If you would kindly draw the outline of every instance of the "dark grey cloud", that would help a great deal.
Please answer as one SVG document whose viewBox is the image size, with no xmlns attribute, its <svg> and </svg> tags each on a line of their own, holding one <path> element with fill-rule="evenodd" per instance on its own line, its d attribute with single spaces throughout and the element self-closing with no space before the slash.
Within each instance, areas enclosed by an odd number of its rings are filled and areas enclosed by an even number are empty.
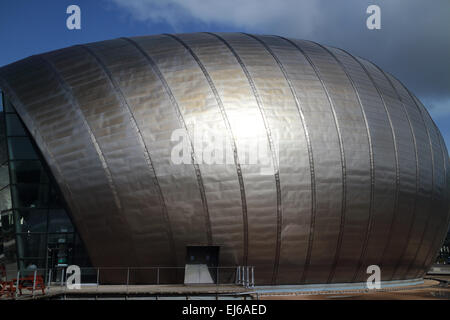
<svg viewBox="0 0 450 320">
<path fill-rule="evenodd" d="M 228 0 L 215 1 L 189 0 L 109 0 L 127 11 L 135 19 L 152 23 L 168 23 L 176 33 L 181 32 L 193 24 L 202 25 L 204 30 L 218 28 L 268 34 L 277 34 L 285 36 L 307 39 L 342 48 L 352 53 L 370 60 L 398 78 L 428 105 L 433 116 L 450 116 L 450 0 L 371 0 Z M 381 30 L 368 30 L 366 26 L 367 7 L 372 4 L 380 5 L 381 11 Z"/>
</svg>

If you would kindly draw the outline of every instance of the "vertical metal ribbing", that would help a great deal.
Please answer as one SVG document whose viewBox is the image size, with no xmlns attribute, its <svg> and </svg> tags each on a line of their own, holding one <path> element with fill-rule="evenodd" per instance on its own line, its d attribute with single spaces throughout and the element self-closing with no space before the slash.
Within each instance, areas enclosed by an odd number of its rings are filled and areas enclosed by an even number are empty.
<svg viewBox="0 0 450 320">
<path fill-rule="evenodd" d="M 348 78 L 355 93 L 363 116 L 364 122 L 366 129 L 368 140 L 369 153 L 370 171 L 370 192 L 369 215 L 369 222 L 373 217 L 374 196 L 375 182 L 375 172 L 374 161 L 373 146 L 372 137 L 369 126 L 366 113 L 363 106 L 359 93 L 353 80 L 344 65 L 333 52 L 324 46 L 316 43 L 329 53 L 337 62 L 340 66 Z M 327 282 L 330 283 L 334 276 L 337 267 L 338 261 L 340 254 L 344 232 L 345 216 L 345 212 L 343 212 L 341 221 L 340 232 L 336 251 L 331 271 Z M 349 56 L 353 56 L 346 51 L 342 50 L 341 51 L 345 52 Z"/>
<path fill-rule="evenodd" d="M 346 194 L 346 163 L 342 136 L 338 122 L 335 107 L 328 90 L 323 80 L 320 76 L 319 71 L 317 67 L 313 62 L 310 56 L 299 46 L 291 40 L 283 37 L 280 37 L 288 42 L 298 50 L 306 59 L 314 71 L 328 99 L 334 120 L 337 132 L 339 143 L 341 163 L 342 175 L 342 190 L 341 217 L 345 216 L 344 215 L 346 202 L 345 198 Z M 301 282 L 305 282 L 310 265 L 311 255 L 314 237 L 314 227 L 315 219 L 311 219 L 309 241 L 308 247 L 304 270 L 301 278 Z"/>
<path fill-rule="evenodd" d="M 22 106 L 20 100 L 13 89 L 9 85 L 7 82 L 0 77 L 0 87 L 2 87 L 4 94 L 6 90 L 8 98 L 14 102 L 13 104 L 17 114 L 20 112 L 17 112 L 17 108 Z M 65 200 L 70 203 L 72 207 L 76 209 L 76 211 L 80 211 L 77 203 L 73 201 L 73 194 L 66 181 L 63 178 L 61 181 L 63 184 L 64 188 L 67 192 L 67 194 L 70 198 Z M 46 151 L 50 157 L 51 163 L 53 163 L 58 176 L 62 178 L 63 176 L 60 168 L 56 161 L 54 160 L 55 158 L 52 152 L 46 147 Z M 27 117 L 33 127 L 34 128 L 27 128 L 31 135 L 36 141 L 36 135 L 41 135 L 37 131 L 35 126 L 33 124 L 33 120 L 29 117 Z M 42 143 L 47 144 L 42 137 L 41 136 Z M 21 117 L 23 120 L 22 116 L 27 114 L 23 111 Z M 36 57 L 42 57 L 40 56 L 33 56 Z M 49 165 L 50 172 L 52 168 L 51 169 Z M 45 153 L 41 151 L 42 154 Z"/>
<path fill-rule="evenodd" d="M 119 210 L 122 210 L 122 205 L 118 195 L 116 187 L 112 178 L 112 175 L 110 171 L 102 151 L 95 137 L 80 108 L 78 103 L 74 97 L 74 95 L 71 89 L 67 84 L 61 77 L 58 71 L 52 62 L 47 59 L 44 55 L 39 56 L 44 63 L 52 70 L 54 74 L 56 79 L 61 86 L 64 90 L 68 99 L 79 115 L 79 116 L 88 132 L 91 141 L 101 162 L 106 177 L 108 181 L 109 188 L 110 188 L 113 195 L 116 206 Z"/>
<path fill-rule="evenodd" d="M 447 193 L 447 168 L 445 155 L 443 145 L 441 139 L 441 137 L 439 137 L 439 132 L 437 127 L 435 123 L 433 122 L 434 129 L 435 129 L 438 135 L 439 143 L 443 158 L 444 164 L 444 169 L 445 187 L 444 192 Z M 435 232 L 431 245 L 425 260 L 424 261 L 421 269 L 424 269 L 431 255 L 435 246 L 435 241 L 439 241 L 438 232 Z M 448 213 L 448 208 L 446 205 L 446 215 L 443 217 L 445 226 L 446 227 L 445 231 L 445 235 L 447 234 L 448 230 L 447 231 L 448 221 L 449 217 L 447 217 Z M 416 276 L 416 278 L 420 276 L 423 277 L 423 272 L 419 271 Z M 437 248 L 438 252 L 434 253 L 436 254 L 430 258 L 435 257 L 437 253 L 439 252 L 440 248 Z M 445 195 L 445 200 L 447 203 L 447 195 Z"/>
<path fill-rule="evenodd" d="M 188 45 L 182 40 L 178 37 L 173 35 L 169 35 L 181 44 L 190 54 L 196 62 L 202 71 L 213 93 L 217 103 L 229 137 L 233 151 L 233 155 L 237 173 L 238 181 L 239 182 L 242 206 L 243 218 L 244 251 L 243 258 L 243 265 L 247 265 L 248 257 L 248 226 L 247 207 L 245 191 L 244 184 L 241 167 L 237 151 L 237 148 L 234 136 L 223 103 L 217 90 L 210 76 L 205 67 L 198 57 Z"/>
<path fill-rule="evenodd" d="M 135 117 L 123 92 L 119 85 L 107 67 L 95 52 L 87 46 L 83 45 L 82 47 L 92 55 L 107 77 L 112 88 L 123 109 L 130 115 L 131 124 L 136 133 L 139 143 L 144 151 L 145 160 L 152 176 L 153 176 L 152 181 L 157 191 L 163 214 L 163 219 L 165 223 L 169 243 L 169 247 L 173 255 L 172 258 L 172 263 L 176 266 L 175 245 L 167 208 L 164 198 L 150 154 L 144 140 L 140 129 Z"/>
<path fill-rule="evenodd" d="M 60 75 L 55 65 L 48 59 L 43 55 L 39 55 L 40 59 L 48 66 L 53 73 L 57 81 L 63 89 L 66 97 L 74 108 L 77 114 L 78 113 L 81 120 L 87 131 L 91 141 L 95 149 L 101 163 L 107 179 L 109 188 L 113 194 L 115 204 L 119 212 L 123 212 L 123 208 L 118 194 L 116 186 L 113 180 L 112 175 L 106 161 L 102 151 L 93 133 L 91 128 L 86 119 L 77 101 L 71 88 Z M 137 258 L 136 252 L 134 255 Z"/>
<path fill-rule="evenodd" d="M 436 232 L 435 231 L 430 247 L 421 267 L 419 269 L 417 275 L 416 273 L 416 277 L 420 276 L 423 272 L 424 271 L 421 271 L 425 266 L 430 254 L 431 254 L 434 244 L 437 238 L 438 233 Z M 443 156 L 444 168 L 444 176 L 446 180 L 446 161 L 442 146 L 441 140 L 439 137 L 439 132 L 437 132 L 440 146 L 441 152 Z M 408 91 L 408 92 L 412 98 L 417 107 L 418 108 L 423 119 L 425 119 L 425 116 L 422 110 L 418 104 L 417 101 L 418 99 L 414 96 Z M 432 212 L 430 209 L 430 213 L 427 220 L 426 226 L 428 227 L 428 223 L 431 218 Z M 431 121 L 430 121 L 436 130 L 436 126 L 430 116 Z M 432 148 L 431 138 L 430 136 L 430 145 Z M 422 245 L 423 237 L 421 243 L 422 244 L 419 246 L 419 250 Z M 434 185 L 432 191 L 434 196 Z M 447 217 L 445 217 L 445 222 L 443 223 L 447 222 Z M 432 201 L 437 199 L 432 197 Z M 426 128 L 431 130 L 431 128 L 428 128 L 425 124 Z M 434 164 L 434 157 L 433 159 L 433 166 Z M 432 154 L 433 156 L 433 150 L 432 152 L 431 150 Z M 434 175 L 434 170 L 433 172 L 433 177 Z"/>
<path fill-rule="evenodd" d="M 448 186 L 449 188 L 447 176 L 448 174 L 448 151 L 446 150 L 445 143 L 441 134 L 434 120 L 433 120 L 430 115 L 431 124 L 432 123 L 435 129 L 438 136 L 441 150 L 443 156 L 444 168 L 445 190 L 444 189 L 445 195 L 445 201 L 447 204 L 446 208 L 445 206 L 446 213 L 445 222 L 445 228 L 446 226 L 444 238 L 446 237 L 448 230 L 447 228 L 449 224 L 450 214 L 448 203 L 449 203 L 449 193 Z"/>
<path fill-rule="evenodd" d="M 175 110 L 179 123 L 183 127 L 187 134 L 189 140 L 189 144 L 191 148 L 191 159 L 196 175 L 198 185 L 203 207 L 205 218 L 205 226 L 206 232 L 207 242 L 210 246 L 213 242 L 212 237 L 211 225 L 204 185 L 199 166 L 195 155 L 194 148 L 191 137 L 188 133 L 187 126 L 181 113 L 181 111 L 177 101 L 170 88 L 164 76 L 155 62 L 141 47 L 140 45 L 133 40 L 129 38 L 122 38 L 130 43 L 142 54 L 149 64 L 152 70 L 156 75 L 161 82 L 170 101 Z"/>
<path fill-rule="evenodd" d="M 450 186 L 448 177 L 449 173 L 449 169 L 448 165 L 450 164 L 449 160 L 448 151 L 445 144 L 442 134 L 440 134 L 439 129 L 433 119 L 431 118 L 433 122 L 435 129 L 439 134 L 440 142 L 444 160 L 445 180 L 445 197 L 447 205 L 446 212 L 447 212 L 446 225 L 447 228 L 450 222 L 450 190 Z M 447 233 L 448 231 L 449 230 L 444 231 Z"/>
<path fill-rule="evenodd" d="M 288 85 L 295 102 L 297 110 L 300 116 L 301 124 L 304 130 L 306 143 L 307 143 L 307 149 L 309 161 L 311 182 L 311 216 L 315 218 L 316 210 L 316 185 L 313 153 L 311 141 L 307 125 L 303 111 L 301 106 L 300 101 L 288 75 L 283 65 L 277 56 L 269 46 L 262 40 L 258 37 L 250 34 L 246 34 L 253 38 L 263 45 L 276 62 L 282 73 Z M 276 261 L 278 270 L 279 261 Z"/>
<path fill-rule="evenodd" d="M 431 217 L 432 213 L 434 196 L 435 174 L 434 160 L 434 156 L 431 138 L 428 126 L 426 124 L 422 111 L 415 100 L 410 91 L 405 87 L 406 90 L 410 96 L 419 111 L 426 130 L 427 136 L 429 141 L 431 158 L 432 164 L 432 173 L 431 178 L 432 182 L 431 186 L 430 203 L 430 211 L 426 220 L 425 226 L 422 234 L 420 240 L 418 248 L 414 257 L 407 268 L 402 278 L 406 277 L 412 267 L 413 263 L 416 261 L 419 251 L 422 246 L 425 234 L 428 228 L 429 221 Z"/>
<path fill-rule="evenodd" d="M 439 137 L 441 142 L 441 147 L 443 155 L 444 160 L 445 180 L 445 200 L 446 204 L 447 204 L 445 208 L 447 217 L 446 218 L 445 230 L 444 239 L 444 241 L 449 230 L 448 229 L 450 221 L 450 186 L 448 177 L 449 175 L 449 169 L 448 165 L 450 164 L 449 160 L 448 151 L 445 144 L 442 134 L 439 133 Z M 431 121 L 432 120 L 434 125 L 437 132 L 439 132 L 439 130 L 436 124 L 432 118 Z"/>
<path fill-rule="evenodd" d="M 408 230 L 408 232 L 406 238 L 406 243 L 404 248 L 402 251 L 402 253 L 396 263 L 394 267 L 394 270 L 390 279 L 391 280 L 393 280 L 400 266 L 401 261 L 402 261 L 410 242 L 413 227 L 417 212 L 417 199 L 419 191 L 419 176 L 420 168 L 418 165 L 418 160 L 417 147 L 416 140 L 414 140 L 415 144 L 416 152 L 416 162 L 417 160 L 416 166 L 417 164 L 416 173 L 416 195 L 414 201 L 412 222 Z"/>
<path fill-rule="evenodd" d="M 404 112 L 408 121 L 409 126 L 412 136 L 414 145 L 416 165 L 416 180 L 415 178 L 416 187 L 413 205 L 413 215 L 409 230 L 412 230 L 414 223 L 416 215 L 417 199 L 419 191 L 419 163 L 418 154 L 417 141 L 415 133 L 412 126 L 411 120 L 407 112 L 406 107 L 400 95 L 391 80 L 382 69 L 377 66 L 378 65 L 373 64 L 383 75 L 388 81 L 400 102 L 401 102 Z M 384 258 L 390 243 L 392 239 L 393 226 L 398 212 L 394 212 L 394 215 L 392 219 L 391 225 L 388 232 L 388 239 L 382 254 L 381 259 L 381 263 Z M 408 242 L 406 242 L 406 245 L 402 251 L 402 256 L 407 249 Z M 395 268 L 390 279 L 392 280 L 395 274 Z M 398 259 L 397 265 L 402 260 Z M 382 266 L 380 263 L 380 269 Z"/>
<path fill-rule="evenodd" d="M 395 189 L 394 212 L 397 212 L 400 181 L 399 166 L 399 160 L 397 144 L 397 140 L 393 125 L 392 120 L 382 93 L 381 93 L 380 89 L 373 78 L 370 73 L 363 64 L 358 59 L 351 55 L 350 55 L 362 68 L 374 86 L 383 104 L 389 123 L 393 140 L 394 153 L 395 157 L 395 168 L 396 174 Z M 373 223 L 373 216 L 368 222 L 366 236 L 363 245 L 363 249 L 359 258 L 358 265 L 356 272 L 351 281 L 354 282 L 362 271 L 363 264 L 366 257 L 367 249 L 369 240 L 372 233 Z"/>
<path fill-rule="evenodd" d="M 278 266 L 277 265 L 277 261 L 279 261 L 281 242 L 280 234 L 281 236 L 282 214 L 281 195 L 281 191 L 279 173 L 279 168 L 277 156 L 274 147 L 271 131 L 264 111 L 263 104 L 258 92 L 255 84 L 247 68 L 240 57 L 231 45 L 223 38 L 215 33 L 210 33 L 215 36 L 226 45 L 237 61 L 242 69 L 248 81 L 256 101 L 263 120 L 267 135 L 273 163 L 274 169 L 274 175 L 276 187 L 277 197 L 277 229 L 276 252 L 273 272 L 272 279 L 272 283 L 275 284 Z"/>
</svg>

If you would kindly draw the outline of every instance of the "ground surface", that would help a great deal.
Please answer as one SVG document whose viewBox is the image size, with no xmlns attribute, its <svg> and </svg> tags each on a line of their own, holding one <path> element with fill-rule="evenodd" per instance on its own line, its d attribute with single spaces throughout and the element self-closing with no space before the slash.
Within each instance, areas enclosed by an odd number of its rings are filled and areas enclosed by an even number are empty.
<svg viewBox="0 0 450 320">
<path fill-rule="evenodd" d="M 188 285 L 132 285 L 128 286 L 122 285 L 118 286 L 114 285 L 84 286 L 78 290 L 70 290 L 64 287 L 56 285 L 46 289 L 44 296 L 39 289 L 33 293 L 25 289 L 22 296 L 15 297 L 19 300 L 36 299 L 131 299 L 135 298 L 144 299 L 247 299 L 274 300 L 450 300 L 450 275 L 434 275 L 425 279 L 424 283 L 411 286 L 393 287 L 377 290 L 346 290 L 322 292 L 278 292 L 274 293 L 262 292 L 255 289 L 232 285 Z M 12 298 L 3 296 L 3 300 Z"/>
<path fill-rule="evenodd" d="M 329 293 L 303 294 L 269 294 L 261 295 L 258 299 L 265 300 L 450 300 L 450 285 L 444 286 L 440 281 L 425 279 L 424 284 L 407 287 L 400 287 L 374 291 L 344 291 Z M 450 280 L 450 276 L 439 277 L 435 276 L 437 278 L 444 280 Z"/>
</svg>

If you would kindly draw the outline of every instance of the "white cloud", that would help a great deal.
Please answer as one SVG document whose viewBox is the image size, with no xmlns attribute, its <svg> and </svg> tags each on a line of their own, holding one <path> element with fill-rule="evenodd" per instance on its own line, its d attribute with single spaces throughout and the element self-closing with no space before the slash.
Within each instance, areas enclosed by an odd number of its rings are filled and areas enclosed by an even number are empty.
<svg viewBox="0 0 450 320">
<path fill-rule="evenodd" d="M 162 22 L 168 23 L 176 30 L 180 29 L 184 24 L 194 21 L 212 25 L 212 23 L 231 26 L 244 29 L 261 28 L 273 26 L 282 25 L 284 30 L 291 28 L 300 28 L 302 32 L 309 33 L 313 31 L 315 24 L 320 13 L 320 1 L 314 0 L 301 1 L 295 0 L 281 0 L 277 1 L 269 0 L 211 0 L 207 1 L 203 0 L 110 0 L 120 7 L 124 8 L 131 13 L 132 17 L 140 21 L 147 21 L 155 23 Z"/>
<path fill-rule="evenodd" d="M 114 4 L 133 19 L 151 24 L 161 23 L 173 28 L 166 32 L 181 32 L 215 30 L 240 31 L 262 34 L 275 34 L 302 39 L 308 39 L 345 49 L 352 53 L 374 62 L 398 78 L 421 99 L 429 101 L 430 111 L 436 118 L 449 113 L 450 94 L 448 88 L 450 81 L 450 65 L 447 60 L 450 53 L 450 38 L 448 32 L 450 25 L 448 14 L 450 7 L 450 0 L 433 0 L 434 5 L 424 8 L 422 0 L 280 0 L 104 0 Z M 381 6 L 381 30 L 369 31 L 366 26 L 367 6 L 375 3 Z"/>
<path fill-rule="evenodd" d="M 443 102 L 433 103 L 429 104 L 428 110 L 434 119 L 435 118 L 450 117 L 450 100 L 446 101 L 448 102 Z"/>
</svg>

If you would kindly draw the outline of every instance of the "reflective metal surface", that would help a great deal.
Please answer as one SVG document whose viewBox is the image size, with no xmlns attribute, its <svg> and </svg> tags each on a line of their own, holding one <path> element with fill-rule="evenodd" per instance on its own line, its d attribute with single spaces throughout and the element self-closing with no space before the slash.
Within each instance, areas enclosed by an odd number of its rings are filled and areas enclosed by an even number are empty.
<svg viewBox="0 0 450 320">
<path fill-rule="evenodd" d="M 27 58 L 0 69 L 0 85 L 33 136 L 61 188 L 77 228 L 85 243 L 94 266 L 136 267 L 143 266 L 184 266 L 187 245 L 220 245 L 221 265 L 254 265 L 257 284 L 341 283 L 365 281 L 367 265 L 380 265 L 382 280 L 412 279 L 423 275 L 440 247 L 449 224 L 450 176 L 448 152 L 441 134 L 422 104 L 396 79 L 373 64 L 339 49 L 326 47 L 312 42 L 278 37 L 230 33 L 219 34 L 201 33 L 124 38 L 71 47 Z M 195 141 L 199 131 L 207 142 L 225 136 L 224 148 L 230 151 L 229 161 L 211 164 L 201 161 L 203 154 Z M 176 129 L 186 133 L 189 163 L 176 164 L 171 157 L 174 143 L 170 138 Z M 269 148 L 252 164 L 245 155 L 250 141 L 263 141 Z"/>
</svg>

